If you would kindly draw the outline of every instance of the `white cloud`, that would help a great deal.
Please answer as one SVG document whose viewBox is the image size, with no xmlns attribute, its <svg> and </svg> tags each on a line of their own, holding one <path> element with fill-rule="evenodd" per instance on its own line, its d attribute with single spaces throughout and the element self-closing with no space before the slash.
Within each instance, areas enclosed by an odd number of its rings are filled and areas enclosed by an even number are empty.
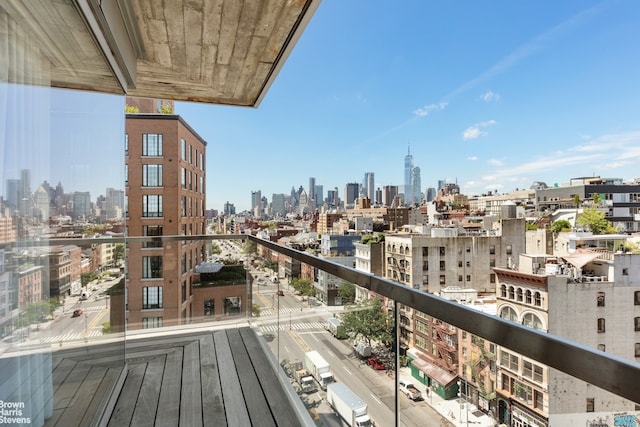
<svg viewBox="0 0 640 427">
<path fill-rule="evenodd" d="M 470 156 L 466 159 L 472 161 L 476 161 L 478 158 L 475 156 Z"/>
<path fill-rule="evenodd" d="M 488 135 L 488 132 L 481 129 L 496 124 L 496 120 L 488 120 L 490 121 L 481 122 L 474 125 L 466 129 L 463 133 L 463 139 L 466 140 L 475 139 L 479 137 Z"/>
<path fill-rule="evenodd" d="M 489 165 L 499 167 L 504 165 L 504 162 L 498 159 L 491 159 L 489 160 L 488 161 Z"/>
<path fill-rule="evenodd" d="M 433 111 L 439 110 L 443 110 L 447 105 L 447 103 L 446 102 L 442 102 L 438 104 L 433 104 L 427 105 L 418 109 L 414 111 L 415 116 L 423 117 L 428 115 Z"/>
<path fill-rule="evenodd" d="M 486 102 L 499 101 L 501 97 L 500 94 L 490 91 L 488 91 L 481 95 L 481 99 L 485 101 Z"/>
</svg>

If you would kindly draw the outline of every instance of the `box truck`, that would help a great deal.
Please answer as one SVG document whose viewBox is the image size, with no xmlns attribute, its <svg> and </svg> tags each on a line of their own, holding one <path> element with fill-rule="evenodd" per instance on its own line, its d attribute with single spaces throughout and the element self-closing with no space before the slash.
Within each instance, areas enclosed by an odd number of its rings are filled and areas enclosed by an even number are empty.
<svg viewBox="0 0 640 427">
<path fill-rule="evenodd" d="M 334 381 L 330 368 L 330 366 L 322 356 L 316 351 L 313 351 L 305 353 L 305 364 L 306 368 L 320 385 L 323 390 L 326 390 L 328 384 Z"/>
<path fill-rule="evenodd" d="M 372 421 L 368 414 L 368 409 L 367 404 L 363 401 L 343 383 L 339 382 L 335 382 L 328 385 L 327 390 L 327 401 L 330 405 L 350 427 L 373 427 Z"/>
</svg>

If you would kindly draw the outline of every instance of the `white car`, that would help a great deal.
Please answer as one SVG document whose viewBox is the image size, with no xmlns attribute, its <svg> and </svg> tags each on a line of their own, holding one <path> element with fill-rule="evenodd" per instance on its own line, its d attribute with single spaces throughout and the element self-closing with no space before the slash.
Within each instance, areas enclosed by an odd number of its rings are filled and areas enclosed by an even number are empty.
<svg viewBox="0 0 640 427">
<path fill-rule="evenodd" d="M 421 393 L 415 386 L 411 381 L 404 379 L 399 379 L 399 387 L 400 391 L 406 395 L 410 399 L 415 401 L 422 399 Z"/>
</svg>

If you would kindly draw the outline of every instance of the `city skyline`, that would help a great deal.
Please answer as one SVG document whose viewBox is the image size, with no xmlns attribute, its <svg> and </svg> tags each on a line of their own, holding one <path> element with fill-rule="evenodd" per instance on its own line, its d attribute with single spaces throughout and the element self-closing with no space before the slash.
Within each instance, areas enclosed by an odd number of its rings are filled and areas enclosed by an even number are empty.
<svg viewBox="0 0 640 427">
<path fill-rule="evenodd" d="M 326 190 L 361 181 L 366 171 L 375 173 L 375 189 L 390 185 L 403 186 L 403 160 L 409 144 L 415 165 L 421 166 L 421 192 L 442 180 L 459 183 L 462 193 L 472 195 L 489 191 L 508 192 L 542 180 L 552 187 L 580 176 L 616 177 L 628 181 L 639 177 L 635 166 L 640 158 L 640 87 L 635 83 L 640 69 L 640 47 L 628 41 L 640 38 L 640 4 L 626 0 L 559 4 L 542 10 L 537 2 L 464 5 L 462 9 L 455 5 L 412 2 L 390 8 L 376 1 L 365 10 L 353 3 L 322 3 L 258 109 L 176 102 L 175 110 L 207 143 L 207 208 L 222 211 L 226 201 L 234 204 L 239 212 L 250 209 L 250 192 L 258 189 L 267 196 L 306 184 L 309 176 Z M 62 182 L 68 190 L 91 192 L 93 200 L 108 187 L 124 188 L 124 97 L 75 91 L 26 88 L 34 102 L 21 108 L 39 119 L 42 129 L 35 127 L 30 135 L 16 135 L 9 120 L 4 132 L 4 159 L 28 159 L 38 154 L 32 184 Z M 26 165 L 2 160 L 3 183 Z M 13 86 L 1 85 L 11 99 Z M 111 125 L 118 116 L 122 127 Z"/>
</svg>

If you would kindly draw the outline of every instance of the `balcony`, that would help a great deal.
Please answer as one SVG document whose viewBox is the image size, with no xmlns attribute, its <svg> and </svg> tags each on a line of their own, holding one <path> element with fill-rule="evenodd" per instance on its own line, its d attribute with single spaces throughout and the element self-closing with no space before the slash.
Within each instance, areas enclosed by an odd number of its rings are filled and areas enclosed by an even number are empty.
<svg viewBox="0 0 640 427">
<path fill-rule="evenodd" d="M 40 402 L 38 419 L 45 425 L 137 425 L 143 419 L 149 424 L 185 425 L 206 424 L 217 416 L 226 417 L 228 425 L 245 425 L 252 420 L 271 420 L 272 425 L 290 425 L 284 420 L 297 419 L 300 425 L 313 425 L 312 414 L 296 394 L 296 383 L 287 373 L 306 351 L 330 348 L 332 372 L 338 380 L 351 384 L 355 380 L 346 373 L 355 370 L 385 404 L 377 405 L 368 396 L 370 412 L 379 425 L 416 425 L 393 384 L 402 374 L 400 366 L 400 342 L 397 338 L 392 353 L 396 363 L 388 377 L 349 360 L 348 344 L 327 335 L 317 310 L 329 317 L 331 312 L 305 301 L 298 303 L 285 284 L 268 285 L 284 291 L 282 297 L 248 279 L 254 289 L 247 289 L 244 299 L 263 305 L 261 316 L 252 315 L 246 302 L 242 314 L 216 321 L 203 317 L 178 321 L 179 325 L 149 329 L 127 330 L 126 335 L 114 333 L 95 337 L 86 333 L 77 340 L 44 339 L 35 332 L 13 342 L 4 341 L 0 365 L 3 375 L 8 372 L 39 374 L 44 380 L 39 389 L 47 391 L 38 399 L 23 395 L 37 385 L 31 384 L 28 389 L 16 378 L 3 381 L 3 390 L 12 389 L 2 400 Z M 164 236 L 164 243 L 183 240 L 249 239 L 278 255 L 281 260 L 288 257 L 359 285 L 391 301 L 398 324 L 402 304 L 536 361 L 635 402 L 640 402 L 640 391 L 636 386 L 640 377 L 640 366 L 633 362 L 507 321 L 373 275 L 364 274 L 348 267 L 250 236 L 228 235 L 224 236 Z M 73 244 L 88 245 L 101 243 L 101 239 L 75 239 Z M 117 295 L 112 295 L 110 310 L 124 310 L 124 305 L 117 306 Z M 179 406 L 166 405 L 167 399 L 179 400 Z M 429 371 L 429 366 L 416 362 L 416 367 Z M 61 244 L 61 240 L 49 240 L 48 245 Z M 53 398 L 47 407 L 47 395 Z M 129 238 L 138 242 L 146 238 Z M 26 247 L 36 242 L 23 242 Z M 295 313 L 291 307 L 300 306 Z"/>
</svg>

